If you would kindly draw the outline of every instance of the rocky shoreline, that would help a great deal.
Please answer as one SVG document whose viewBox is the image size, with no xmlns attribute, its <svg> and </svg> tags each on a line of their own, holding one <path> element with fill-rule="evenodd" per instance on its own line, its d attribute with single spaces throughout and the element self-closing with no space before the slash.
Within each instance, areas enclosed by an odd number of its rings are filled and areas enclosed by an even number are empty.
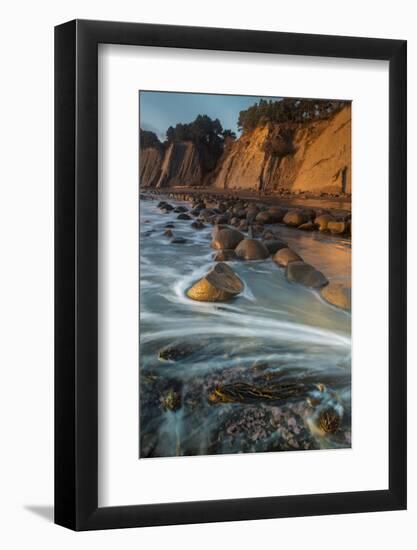
<svg viewBox="0 0 417 550">
<path fill-rule="evenodd" d="M 263 200 L 249 200 L 236 196 L 226 196 L 222 194 L 175 191 L 165 193 L 159 190 L 153 189 L 140 194 L 141 200 L 161 198 L 158 204 L 161 213 L 177 212 L 177 219 L 190 221 L 190 229 L 198 231 L 210 224 L 213 226 L 211 243 L 214 265 L 207 273 L 187 290 L 187 296 L 196 301 L 219 302 L 227 301 L 240 294 L 244 287 L 244 283 L 226 262 L 235 261 L 272 260 L 278 267 L 284 270 L 288 282 L 301 285 L 317 291 L 326 302 L 347 311 L 351 310 L 351 289 L 348 283 L 330 280 L 311 264 L 307 262 L 281 238 L 280 227 L 287 226 L 302 231 L 327 233 L 349 239 L 351 234 L 351 216 L 350 211 L 318 207 L 293 207 L 281 205 L 269 205 Z M 175 223 L 167 223 L 164 234 L 174 244 L 182 244 L 186 242 L 185 238 L 175 236 Z M 188 206 L 182 205 L 173 206 L 168 199 L 186 202 Z"/>
</svg>

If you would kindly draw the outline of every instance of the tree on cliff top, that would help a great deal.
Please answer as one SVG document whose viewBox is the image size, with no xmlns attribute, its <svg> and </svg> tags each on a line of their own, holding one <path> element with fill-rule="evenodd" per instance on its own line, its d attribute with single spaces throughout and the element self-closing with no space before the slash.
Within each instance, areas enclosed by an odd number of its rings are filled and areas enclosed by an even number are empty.
<svg viewBox="0 0 417 550">
<path fill-rule="evenodd" d="M 198 115 L 194 121 L 190 123 L 179 123 L 174 127 L 170 126 L 166 133 L 168 143 L 187 141 L 191 141 L 197 144 L 211 144 L 223 142 L 225 137 L 231 137 L 235 138 L 237 136 L 230 130 L 223 130 L 222 126 L 219 119 L 212 119 L 206 115 Z"/>
<path fill-rule="evenodd" d="M 230 130 L 224 130 L 219 119 L 212 119 L 206 115 L 198 115 L 194 121 L 190 123 L 179 123 L 174 127 L 170 126 L 166 133 L 167 140 L 166 144 L 190 141 L 194 143 L 202 154 L 204 159 L 204 164 L 207 170 L 212 168 L 224 150 L 224 146 L 225 140 L 236 139 L 236 134 Z"/>
<path fill-rule="evenodd" d="M 276 101 L 262 99 L 247 109 L 239 112 L 238 125 L 239 129 L 245 132 L 268 123 L 274 123 L 276 124 L 289 122 L 298 123 L 302 123 L 314 120 L 319 120 L 326 119 L 349 103 L 341 100 L 298 99 L 296 98 L 284 98 Z"/>
<path fill-rule="evenodd" d="M 158 148 L 162 147 L 162 144 L 155 133 L 151 131 L 147 131 L 142 129 L 140 129 L 140 148 L 143 149 L 151 147 Z"/>
</svg>

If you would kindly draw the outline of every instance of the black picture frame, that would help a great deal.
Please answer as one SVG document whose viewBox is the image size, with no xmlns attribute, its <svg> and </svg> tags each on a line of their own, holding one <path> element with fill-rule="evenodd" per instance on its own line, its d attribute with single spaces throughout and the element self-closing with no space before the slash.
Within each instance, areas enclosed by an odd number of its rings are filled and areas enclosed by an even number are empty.
<svg viewBox="0 0 417 550">
<path fill-rule="evenodd" d="M 55 27 L 55 523 L 76 530 L 86 530 L 270 518 L 396 510 L 406 509 L 406 41 L 214 28 L 206 28 L 79 20 L 74 20 Z M 286 496 L 112 507 L 98 507 L 98 313 L 98 43 L 179 48 L 378 60 L 389 61 L 389 476 L 389 489 L 383 490 Z"/>
</svg>

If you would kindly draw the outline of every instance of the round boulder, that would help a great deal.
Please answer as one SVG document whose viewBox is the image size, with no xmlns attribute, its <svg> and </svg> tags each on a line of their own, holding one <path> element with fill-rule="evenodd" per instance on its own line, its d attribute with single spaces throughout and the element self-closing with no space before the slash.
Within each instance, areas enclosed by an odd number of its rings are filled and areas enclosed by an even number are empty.
<svg viewBox="0 0 417 550">
<path fill-rule="evenodd" d="M 328 284 L 328 281 L 322 273 L 309 264 L 302 261 L 292 261 L 287 265 L 286 274 L 287 280 L 290 282 L 297 283 L 307 287 L 317 289 L 323 287 Z"/>
<path fill-rule="evenodd" d="M 322 297 L 329 303 L 335 306 L 345 310 L 351 310 L 351 288 L 343 283 L 330 281 L 329 284 L 322 288 L 321 293 Z"/>
<path fill-rule="evenodd" d="M 272 259 L 276 263 L 281 267 L 287 267 L 288 264 L 295 261 L 302 261 L 302 258 L 289 247 L 286 247 L 281 249 L 276 252 Z"/>
<path fill-rule="evenodd" d="M 194 284 L 187 292 L 187 296 L 192 299 L 197 301 L 212 302 L 222 302 L 230 299 L 242 292 L 244 286 L 241 280 L 227 264 L 223 263 L 218 263 L 201 279 Z"/>
<path fill-rule="evenodd" d="M 270 223 L 279 223 L 283 221 L 283 219 L 287 212 L 287 209 L 276 206 L 272 206 L 267 211 L 270 217 Z"/>
<path fill-rule="evenodd" d="M 180 213 L 177 217 L 177 219 L 182 220 L 188 220 L 192 219 L 190 215 L 186 213 Z"/>
<path fill-rule="evenodd" d="M 229 228 L 224 229 L 220 229 L 214 236 L 211 244 L 212 248 L 220 250 L 225 249 L 235 249 L 240 242 L 244 239 L 244 235 L 239 231 L 235 229 Z"/>
<path fill-rule="evenodd" d="M 329 222 L 330 222 L 334 221 L 334 217 L 329 214 L 322 214 L 315 218 L 314 223 L 314 224 L 318 227 L 319 231 L 326 231 L 328 227 Z"/>
<path fill-rule="evenodd" d="M 305 214 L 302 210 L 296 209 L 292 209 L 286 213 L 283 219 L 283 221 L 286 225 L 290 226 L 297 227 L 309 221 L 309 218 L 307 214 Z"/>
<path fill-rule="evenodd" d="M 347 222 L 343 221 L 332 221 L 328 223 L 327 227 L 329 231 L 333 234 L 342 234 L 346 232 L 347 228 Z"/>
<path fill-rule="evenodd" d="M 236 248 L 235 251 L 239 259 L 248 260 L 260 260 L 265 259 L 269 257 L 269 252 L 265 245 L 261 241 L 254 239 L 242 239 Z"/>
</svg>

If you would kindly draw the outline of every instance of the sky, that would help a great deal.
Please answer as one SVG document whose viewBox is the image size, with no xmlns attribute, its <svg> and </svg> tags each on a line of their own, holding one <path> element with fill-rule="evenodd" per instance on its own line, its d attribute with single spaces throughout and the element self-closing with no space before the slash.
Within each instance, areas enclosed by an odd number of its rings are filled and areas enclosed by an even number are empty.
<svg viewBox="0 0 417 550">
<path fill-rule="evenodd" d="M 213 119 L 218 118 L 224 129 L 230 129 L 238 135 L 237 122 L 239 113 L 260 100 L 262 96 L 245 96 L 166 92 L 155 92 L 141 91 L 139 95 L 140 107 L 140 127 L 145 130 L 149 130 L 155 132 L 160 140 L 164 140 L 166 131 L 169 126 L 174 126 L 178 123 L 188 123 L 193 121 L 198 114 L 207 115 Z M 266 99 L 280 99 L 278 98 L 262 97 Z"/>
</svg>

